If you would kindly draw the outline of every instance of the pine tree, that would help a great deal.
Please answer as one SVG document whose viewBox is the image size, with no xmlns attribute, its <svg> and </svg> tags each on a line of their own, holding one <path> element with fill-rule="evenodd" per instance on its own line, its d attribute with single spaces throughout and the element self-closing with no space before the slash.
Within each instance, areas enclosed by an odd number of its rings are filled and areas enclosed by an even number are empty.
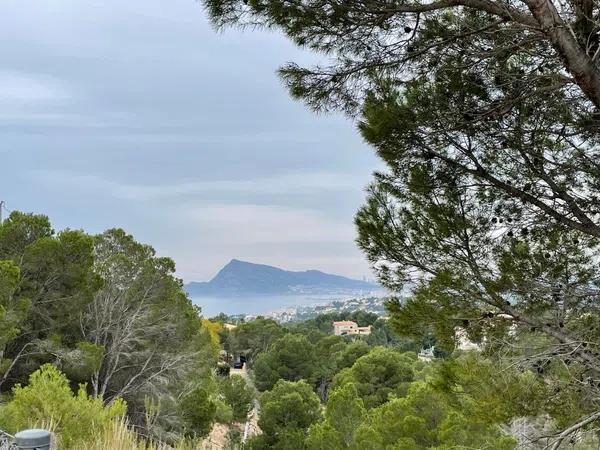
<svg viewBox="0 0 600 450">
<path fill-rule="evenodd" d="M 482 343 L 490 354 L 513 358 L 521 367 L 533 370 L 558 390 L 576 391 L 579 417 L 573 419 L 567 434 L 557 434 L 557 443 L 596 420 L 600 394 L 600 319 L 598 298 L 600 218 L 599 114 L 600 100 L 599 26 L 600 4 L 591 0 L 543 1 L 468 0 L 421 2 L 417 0 L 382 1 L 306 0 L 207 0 L 203 1 L 216 26 L 238 25 L 277 28 L 298 45 L 325 55 L 330 64 L 309 69 L 290 63 L 279 71 L 291 94 L 318 111 L 340 110 L 358 120 L 361 133 L 387 165 L 387 171 L 376 174 L 365 206 L 357 213 L 358 241 L 385 285 L 397 291 L 408 288 L 413 292 L 408 302 L 394 301 L 389 305 L 396 331 L 422 336 L 434 329 L 441 348 L 453 350 L 458 328 L 472 340 Z"/>
</svg>

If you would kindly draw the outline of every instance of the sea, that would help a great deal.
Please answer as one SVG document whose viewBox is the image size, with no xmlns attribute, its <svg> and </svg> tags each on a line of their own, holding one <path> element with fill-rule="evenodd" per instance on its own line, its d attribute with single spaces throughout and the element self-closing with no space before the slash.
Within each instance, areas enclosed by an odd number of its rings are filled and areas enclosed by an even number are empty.
<svg viewBox="0 0 600 450">
<path fill-rule="evenodd" d="M 337 300 L 345 300 L 356 298 L 358 295 L 347 295 L 343 296 L 338 294 L 336 295 L 299 295 L 257 296 L 221 297 L 214 297 L 204 296 L 191 298 L 194 304 L 201 307 L 202 315 L 206 317 L 214 317 L 220 313 L 224 313 L 228 315 L 248 315 L 255 316 L 267 314 L 282 309 L 303 306 L 312 306 L 324 304 Z"/>
</svg>

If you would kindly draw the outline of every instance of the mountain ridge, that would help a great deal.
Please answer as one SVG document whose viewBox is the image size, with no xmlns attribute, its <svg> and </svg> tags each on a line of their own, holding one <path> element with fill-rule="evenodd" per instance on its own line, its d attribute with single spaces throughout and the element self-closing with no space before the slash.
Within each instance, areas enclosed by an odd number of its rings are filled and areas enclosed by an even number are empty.
<svg viewBox="0 0 600 450">
<path fill-rule="evenodd" d="M 217 296 L 262 295 L 318 294 L 355 293 L 361 291 L 373 291 L 379 287 L 375 284 L 327 273 L 314 269 L 302 271 L 289 271 L 273 266 L 242 261 L 234 258 L 227 264 L 208 282 L 190 282 L 184 286 L 190 296 L 212 295 Z"/>
</svg>

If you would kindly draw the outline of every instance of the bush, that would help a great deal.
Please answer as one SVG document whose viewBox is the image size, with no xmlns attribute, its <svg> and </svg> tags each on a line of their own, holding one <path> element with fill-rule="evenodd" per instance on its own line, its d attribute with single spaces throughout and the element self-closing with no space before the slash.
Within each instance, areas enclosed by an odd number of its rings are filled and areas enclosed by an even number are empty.
<svg viewBox="0 0 600 450">
<path fill-rule="evenodd" d="M 333 382 L 333 389 L 348 383 L 355 383 L 359 396 L 363 399 L 365 407 L 370 408 L 376 407 L 385 403 L 390 395 L 403 396 L 414 378 L 413 366 L 417 355 L 409 353 L 402 354 L 392 349 L 381 347 L 376 347 L 372 351 L 356 360 L 352 367 L 344 369 L 335 376 Z"/>
<path fill-rule="evenodd" d="M 307 429 L 321 418 L 321 403 L 309 384 L 304 381 L 294 382 L 279 380 L 272 390 L 264 393 L 261 398 L 261 412 L 258 424 L 264 434 L 258 439 L 253 439 L 251 449 L 284 449 L 289 450 L 303 447 Z"/>
<path fill-rule="evenodd" d="M 255 390 L 247 384 L 244 378 L 239 375 L 233 375 L 220 381 L 220 392 L 224 402 L 231 407 L 233 414 L 233 419 L 237 421 L 245 421 L 248 414 L 252 409 L 255 396 Z"/>
<path fill-rule="evenodd" d="M 85 446 L 85 450 L 197 450 L 202 448 L 199 442 L 192 440 L 179 440 L 174 446 L 163 443 L 145 440 L 130 427 L 124 420 L 120 421 L 114 420 L 104 431 L 103 433 L 98 435 L 94 441 Z"/>
<path fill-rule="evenodd" d="M 305 335 L 292 334 L 288 334 L 274 342 L 269 350 L 259 354 L 253 367 L 256 386 L 258 390 L 263 391 L 272 389 L 278 380 L 297 381 L 303 379 L 312 384 L 314 381 L 315 370 L 316 364 L 314 346 Z"/>
<path fill-rule="evenodd" d="M 214 417 L 215 422 L 225 424 L 229 424 L 233 421 L 234 417 L 233 411 L 231 406 L 219 399 L 214 400 L 215 408 L 215 419 Z"/>
<path fill-rule="evenodd" d="M 101 398 L 87 396 L 84 384 L 80 386 L 77 395 L 72 392 L 67 377 L 51 364 L 45 364 L 30 375 L 28 386 L 16 385 L 12 391 L 13 396 L 9 403 L 0 409 L 0 426 L 7 431 L 14 433 L 25 428 L 40 427 L 51 422 L 59 440 L 61 448 L 83 448 L 85 442 L 90 442 L 94 435 L 102 432 L 112 424 L 113 419 L 122 419 L 126 412 L 126 404 L 123 400 L 118 399 L 105 406 Z"/>
<path fill-rule="evenodd" d="M 234 426 L 234 427 L 230 428 L 226 436 L 227 440 L 227 444 L 226 448 L 233 450 L 240 448 L 242 441 L 243 435 L 242 431 L 238 428 Z"/>
<path fill-rule="evenodd" d="M 201 387 L 195 389 L 183 399 L 180 406 L 186 427 L 185 435 L 189 437 L 198 437 L 207 435 L 210 431 L 217 412 L 217 405 L 213 400 L 208 390 Z"/>
</svg>

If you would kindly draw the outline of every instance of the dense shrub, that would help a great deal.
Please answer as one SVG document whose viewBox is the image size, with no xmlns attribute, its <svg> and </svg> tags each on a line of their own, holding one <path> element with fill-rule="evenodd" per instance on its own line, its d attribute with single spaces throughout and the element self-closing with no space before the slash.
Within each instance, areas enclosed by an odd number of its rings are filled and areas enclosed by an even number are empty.
<svg viewBox="0 0 600 450">
<path fill-rule="evenodd" d="M 101 433 L 112 424 L 113 419 L 121 420 L 126 412 L 126 404 L 122 399 L 117 399 L 105 407 L 102 399 L 90 396 L 86 393 L 85 386 L 81 385 L 76 395 L 70 390 L 68 378 L 52 365 L 46 364 L 30 375 L 28 386 L 23 387 L 17 384 L 13 389 L 13 396 L 9 403 L 0 409 L 0 427 L 13 433 L 25 428 L 51 424 L 57 435 L 62 448 L 82 448 L 83 442 L 89 442 L 94 434 Z"/>
<path fill-rule="evenodd" d="M 220 393 L 224 402 L 231 407 L 233 414 L 233 419 L 237 421 L 244 421 L 251 410 L 253 406 L 253 402 L 255 397 L 255 390 L 249 386 L 243 377 L 239 375 L 232 375 L 232 376 L 225 378 L 220 381 Z"/>
<path fill-rule="evenodd" d="M 211 397 L 209 390 L 201 387 L 198 387 L 182 399 L 180 406 L 181 411 L 186 427 L 185 432 L 186 436 L 194 437 L 207 435 L 210 431 L 217 414 L 217 406 Z"/>
<path fill-rule="evenodd" d="M 253 439 L 250 444 L 251 449 L 284 449 L 288 450 L 304 448 L 304 441 L 307 429 L 321 418 L 321 405 L 317 396 L 313 391 L 310 385 L 304 381 L 294 382 L 279 380 L 275 385 L 272 390 L 264 393 L 261 398 L 261 412 L 258 424 L 263 434 Z"/>
</svg>

